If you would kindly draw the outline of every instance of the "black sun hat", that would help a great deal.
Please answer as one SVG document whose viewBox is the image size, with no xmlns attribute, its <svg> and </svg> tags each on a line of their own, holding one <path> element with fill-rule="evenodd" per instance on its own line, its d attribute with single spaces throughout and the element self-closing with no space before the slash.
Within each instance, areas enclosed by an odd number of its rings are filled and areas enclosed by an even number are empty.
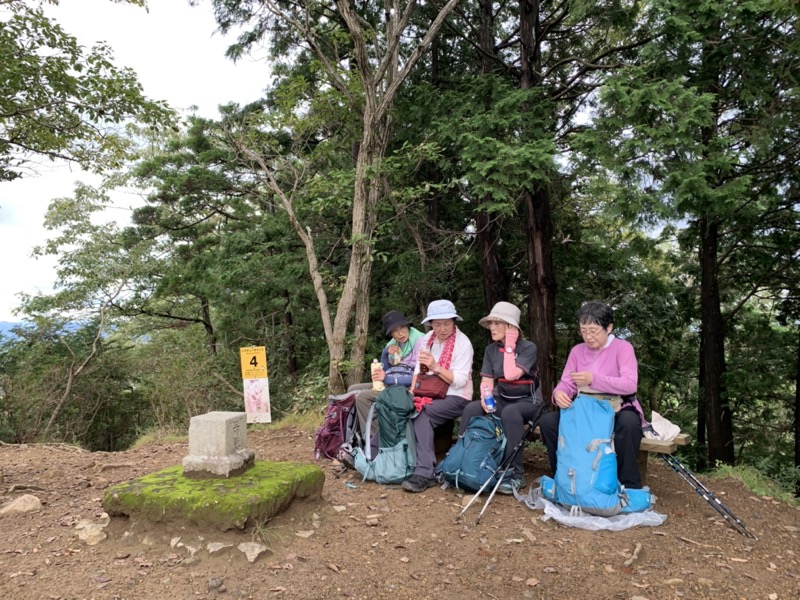
<svg viewBox="0 0 800 600">
<path fill-rule="evenodd" d="M 401 311 L 394 310 L 385 314 L 382 318 L 382 323 L 384 327 L 386 338 L 391 337 L 391 332 L 398 327 L 411 325 L 410 321 L 405 316 Z"/>
</svg>

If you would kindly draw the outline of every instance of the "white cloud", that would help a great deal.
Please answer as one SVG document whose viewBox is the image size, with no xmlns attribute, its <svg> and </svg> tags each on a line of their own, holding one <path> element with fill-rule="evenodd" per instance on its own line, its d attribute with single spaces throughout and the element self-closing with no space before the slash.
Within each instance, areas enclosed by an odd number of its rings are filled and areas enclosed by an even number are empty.
<svg viewBox="0 0 800 600">
<path fill-rule="evenodd" d="M 116 65 L 134 68 L 147 95 L 154 99 L 165 100 L 176 109 L 186 110 L 195 105 L 200 116 L 216 117 L 218 105 L 233 101 L 244 104 L 258 99 L 269 82 L 269 68 L 263 58 L 243 58 L 235 64 L 224 56 L 226 48 L 235 40 L 234 36 L 223 37 L 214 32 L 216 27 L 210 5 L 205 3 L 191 8 L 186 0 L 151 0 L 149 10 L 105 0 L 62 0 L 59 5 L 46 8 L 48 12 L 86 48 L 104 40 L 113 49 Z M 19 304 L 17 294 L 50 290 L 54 281 L 55 258 L 33 260 L 31 248 L 46 241 L 48 232 L 41 226 L 48 205 L 53 198 L 71 195 L 75 180 L 89 181 L 90 175 L 62 165 L 40 169 L 38 175 L 11 182 L 0 183 L 0 255 L 3 267 L 0 273 L 0 321 L 17 321 L 11 310 Z"/>
</svg>

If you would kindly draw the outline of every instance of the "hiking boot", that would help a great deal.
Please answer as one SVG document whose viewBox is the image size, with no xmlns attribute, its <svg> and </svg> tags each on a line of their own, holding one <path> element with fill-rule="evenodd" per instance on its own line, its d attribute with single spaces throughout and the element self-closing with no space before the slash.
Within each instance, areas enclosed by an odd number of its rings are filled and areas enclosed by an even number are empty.
<svg viewBox="0 0 800 600">
<path fill-rule="evenodd" d="M 497 490 L 499 494 L 509 495 L 513 495 L 515 490 L 519 491 L 526 486 L 526 482 L 524 477 L 515 478 L 507 479 L 501 483 Z"/>
<path fill-rule="evenodd" d="M 436 484 L 436 480 L 431 478 L 426 477 L 419 475 L 412 475 L 410 478 L 402 483 L 402 487 L 407 491 L 415 493 L 423 492 Z"/>
</svg>

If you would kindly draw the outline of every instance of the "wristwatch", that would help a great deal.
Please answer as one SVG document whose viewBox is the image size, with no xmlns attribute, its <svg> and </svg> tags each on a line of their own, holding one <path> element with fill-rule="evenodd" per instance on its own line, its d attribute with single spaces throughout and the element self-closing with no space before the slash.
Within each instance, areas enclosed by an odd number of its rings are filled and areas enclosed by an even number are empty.
<svg viewBox="0 0 800 600">
<path fill-rule="evenodd" d="M 514 353 L 514 348 L 511 346 L 506 346 L 503 350 L 507 353 Z"/>
</svg>

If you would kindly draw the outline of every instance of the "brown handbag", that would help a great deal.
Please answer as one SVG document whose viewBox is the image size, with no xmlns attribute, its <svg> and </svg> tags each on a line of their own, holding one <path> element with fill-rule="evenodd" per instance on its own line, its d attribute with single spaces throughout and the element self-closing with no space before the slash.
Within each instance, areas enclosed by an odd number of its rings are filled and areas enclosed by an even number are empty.
<svg viewBox="0 0 800 600">
<path fill-rule="evenodd" d="M 446 397 L 450 385 L 437 375 L 430 373 L 418 373 L 413 392 L 413 396 L 424 397 L 428 397 L 434 399 L 442 399 Z"/>
</svg>

